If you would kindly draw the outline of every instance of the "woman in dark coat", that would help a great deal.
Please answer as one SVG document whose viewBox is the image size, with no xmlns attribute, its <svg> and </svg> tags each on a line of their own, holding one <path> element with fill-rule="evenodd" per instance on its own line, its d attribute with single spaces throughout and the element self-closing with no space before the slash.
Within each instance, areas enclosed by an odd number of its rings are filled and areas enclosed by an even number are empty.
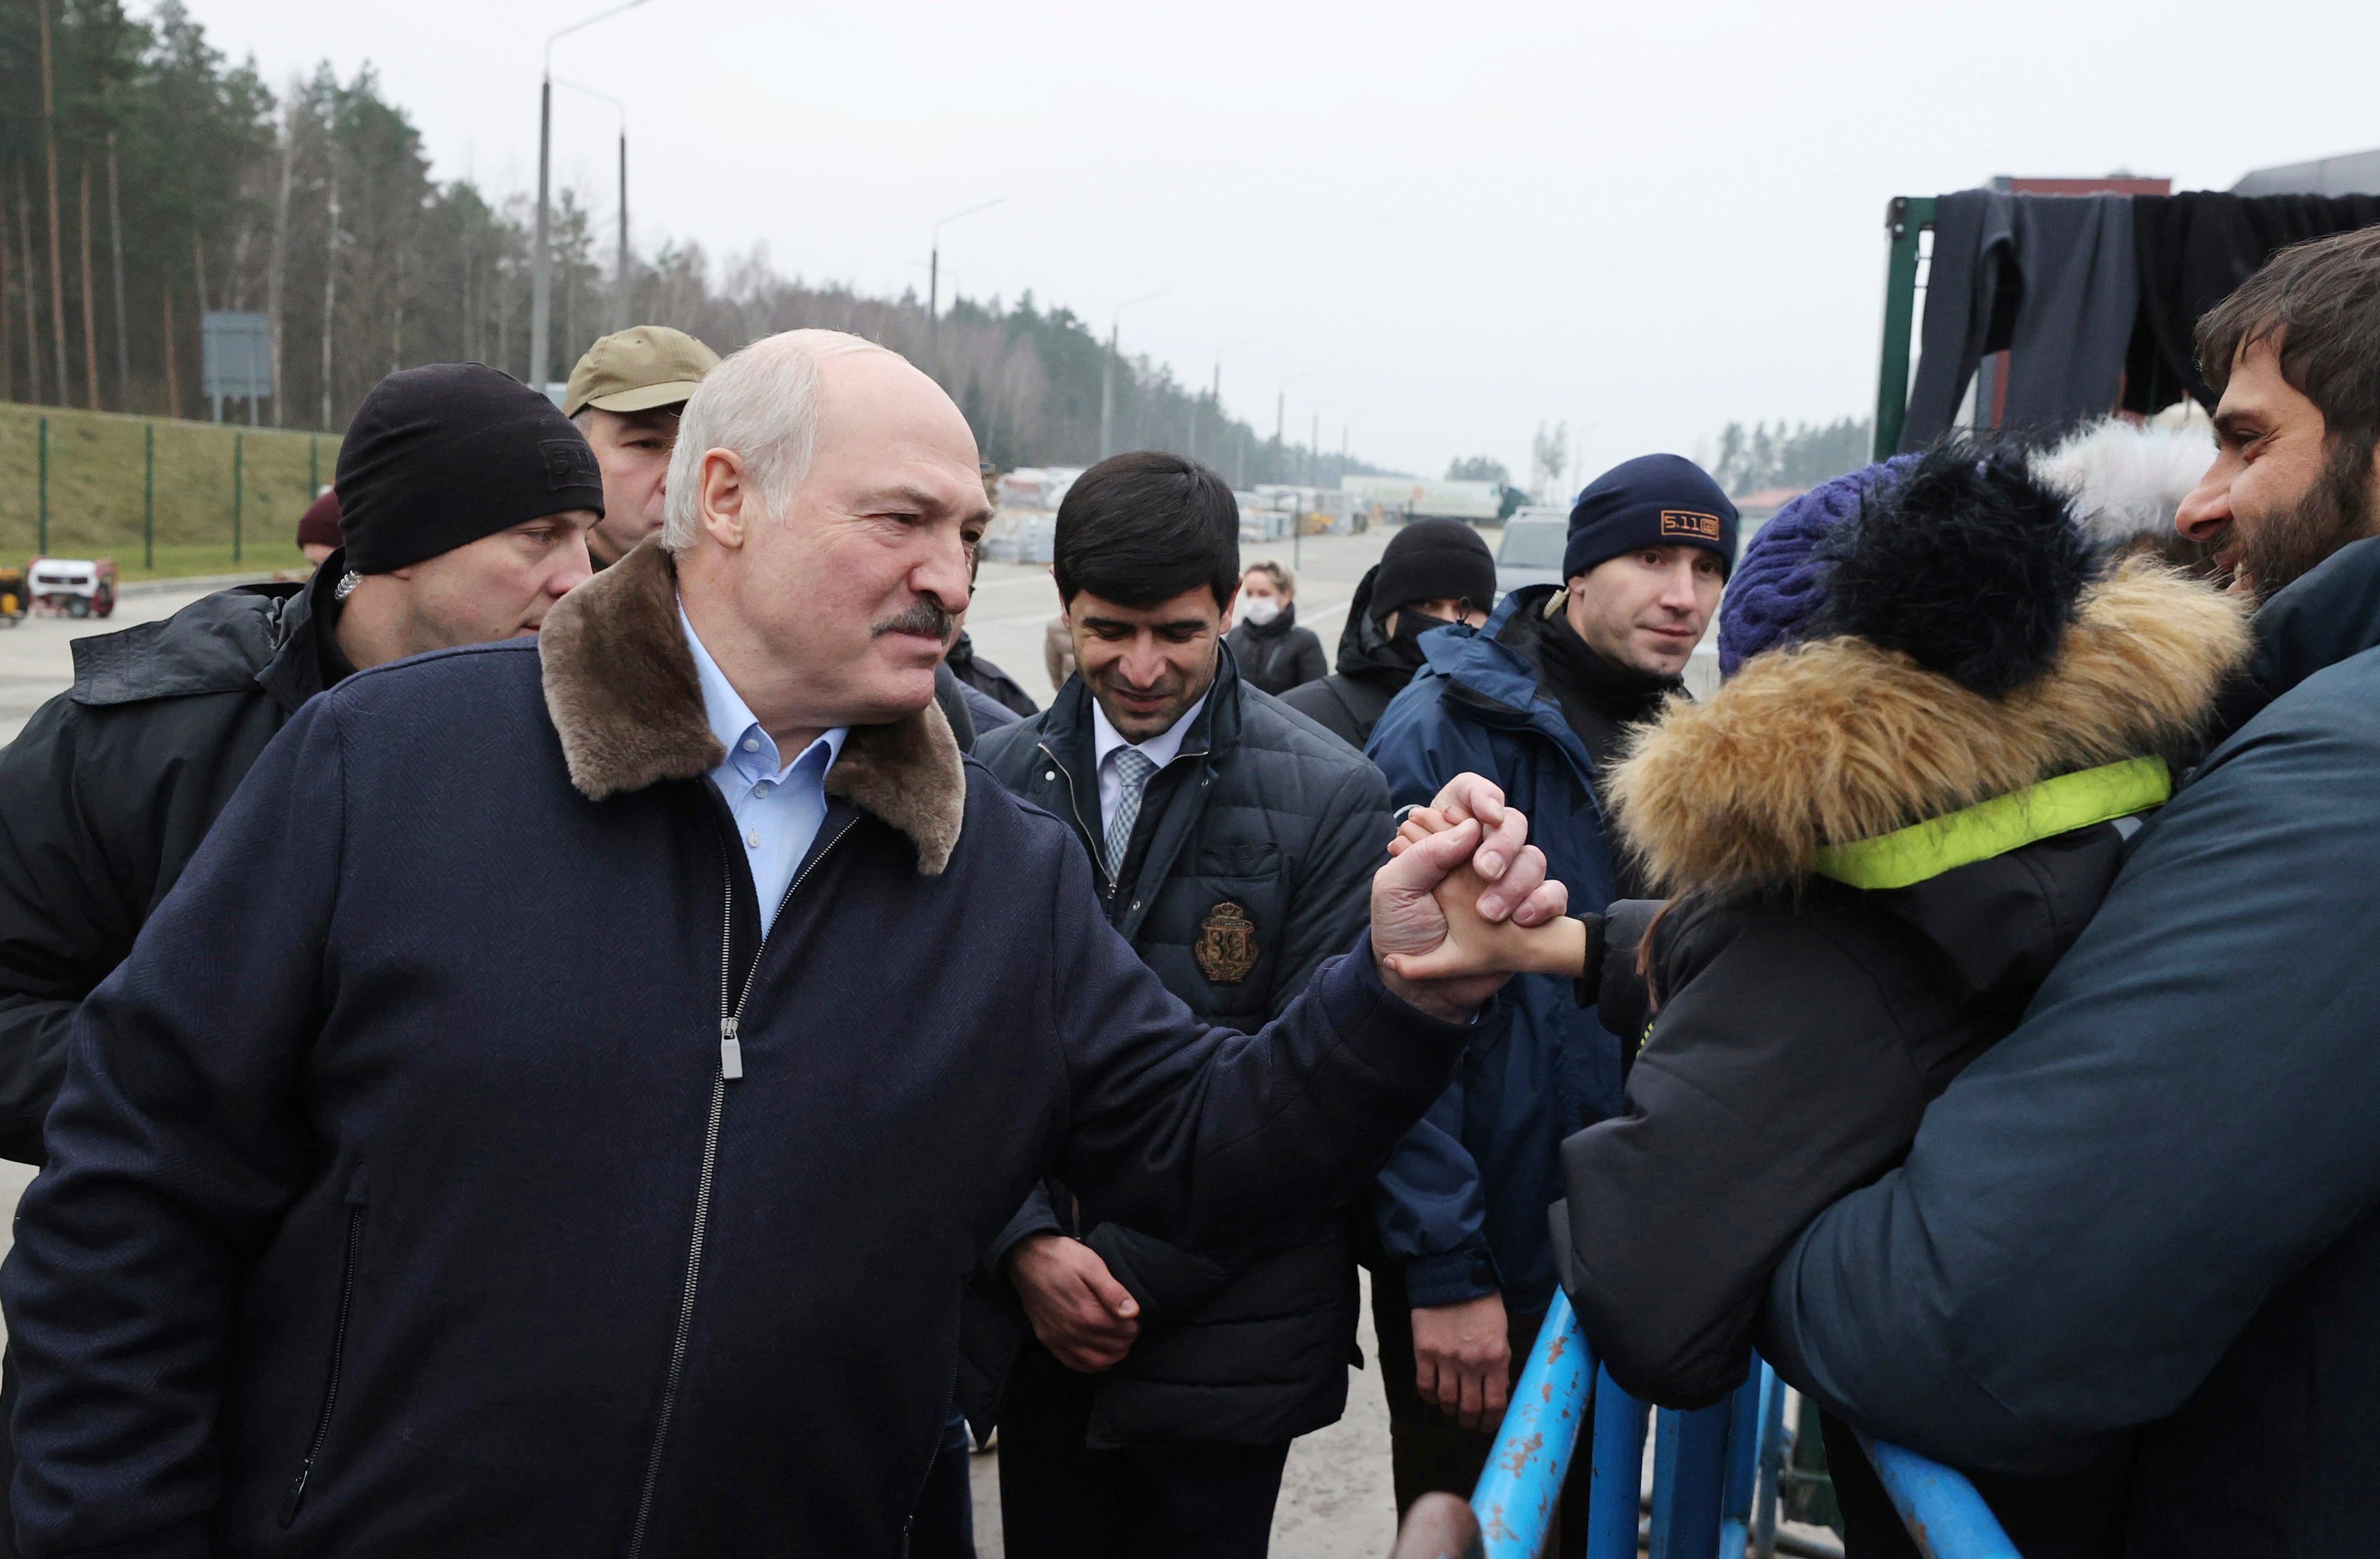
<svg viewBox="0 0 2380 1559">
<path fill-rule="evenodd" d="M 1244 678 L 1263 692 L 1276 695 L 1327 674 L 1328 666 L 1320 641 L 1311 629 L 1298 626 L 1294 616 L 1295 576 L 1285 565 L 1265 561 L 1252 565 L 1244 573 L 1238 601 L 1239 622 L 1225 635 Z"/>
<path fill-rule="evenodd" d="M 1554 1228 L 1565 1287 L 1615 1380 L 1632 1394 L 1674 1408 L 1714 1403 L 1744 1379 L 1770 1275 L 1812 1217 L 1905 1155 L 1927 1104 L 2009 1030 L 2106 895 L 2139 814 L 2161 804 L 2211 721 L 2217 690 L 2246 652 L 2246 630 L 2235 603 L 2143 558 L 2109 569 L 2090 550 L 2063 495 L 2036 482 L 2018 453 L 1952 446 L 1893 471 L 1860 473 L 1832 527 L 1771 524 L 1744 560 L 1721 632 L 1765 645 L 1705 704 L 1675 704 L 1615 771 L 1609 790 L 1626 845 L 1670 900 L 1578 923 L 1548 970 L 1594 973 L 1606 1026 L 1644 1040 L 1627 1079 L 1624 1112 L 1567 1139 Z M 2118 1552 L 2130 1444 L 2078 1473 L 2054 1479 L 1974 1478 L 2028 1559 Z M 1915 1553 L 1851 1434 L 1829 1419 L 1825 1427 L 1852 1553 L 1866 1559 Z"/>
</svg>

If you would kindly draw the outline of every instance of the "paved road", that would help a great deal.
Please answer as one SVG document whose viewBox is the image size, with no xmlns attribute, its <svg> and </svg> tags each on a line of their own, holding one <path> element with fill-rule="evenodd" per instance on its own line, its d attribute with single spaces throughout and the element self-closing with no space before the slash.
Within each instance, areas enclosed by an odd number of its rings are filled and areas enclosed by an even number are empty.
<svg viewBox="0 0 2380 1559">
<path fill-rule="evenodd" d="M 166 617 L 206 592 L 184 590 L 131 596 L 120 600 L 113 616 L 104 620 L 29 616 L 11 626 L 0 626 L 0 743 L 12 740 L 35 708 L 71 683 L 73 670 L 70 642 L 77 637 L 116 631 L 130 624 Z"/>
</svg>

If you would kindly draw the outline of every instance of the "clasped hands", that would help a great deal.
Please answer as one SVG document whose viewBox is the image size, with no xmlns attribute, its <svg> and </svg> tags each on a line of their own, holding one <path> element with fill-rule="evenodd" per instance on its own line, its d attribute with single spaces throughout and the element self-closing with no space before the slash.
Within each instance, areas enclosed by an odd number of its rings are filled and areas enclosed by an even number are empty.
<svg viewBox="0 0 2380 1559">
<path fill-rule="evenodd" d="M 1465 772 L 1448 783 L 1428 806 L 1413 809 L 1388 847 L 1392 859 L 1375 875 L 1372 899 L 1374 950 L 1385 983 L 1402 998 L 1432 1015 L 1457 1021 L 1467 1019 L 1512 973 L 1578 974 L 1585 955 L 1585 927 L 1567 915 L 1567 888 L 1548 877 L 1543 852 L 1526 843 L 1527 818 L 1506 804 L 1500 788 L 1480 776 Z"/>
</svg>

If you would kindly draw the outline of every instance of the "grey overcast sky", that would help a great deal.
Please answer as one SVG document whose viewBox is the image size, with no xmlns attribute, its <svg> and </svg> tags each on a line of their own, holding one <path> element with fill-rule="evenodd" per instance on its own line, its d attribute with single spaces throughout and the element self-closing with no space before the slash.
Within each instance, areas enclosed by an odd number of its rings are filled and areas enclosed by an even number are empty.
<svg viewBox="0 0 2380 1559">
<path fill-rule="evenodd" d="M 1655 448 L 1692 453 L 1727 421 L 1865 415 L 1874 396 L 1888 197 L 1970 187 L 1996 175 L 2169 174 L 2179 188 L 2225 187 L 2247 169 L 2380 145 L 2372 75 L 2380 9 L 2369 0 L 1995 1 L 1950 7 L 1917 0 L 1671 0 L 1654 6 L 1202 0 L 1200 4 L 761 4 L 749 0 L 654 0 L 556 44 L 553 69 L 629 103 L 635 241 L 696 237 L 717 258 L 763 246 L 780 271 L 880 294 L 923 287 L 932 220 L 997 195 L 1006 203 L 944 230 L 945 289 L 1066 305 L 1104 327 L 1116 303 L 1164 289 L 1123 315 L 1123 343 L 1203 383 L 1221 345 L 1224 402 L 1269 433 L 1284 385 L 1293 441 L 1321 419 L 1323 444 L 1433 476 L 1455 454 L 1492 453 L 1525 478 L 1531 433 L 1542 419 L 1583 429 L 1585 474 Z M 472 174 L 493 193 L 534 187 L 538 66 L 547 34 L 604 8 L 603 0 L 412 0 L 399 7 L 309 0 L 188 0 L 217 45 L 280 79 L 327 59 L 344 77 L 368 60 L 422 130 L 439 177 Z M 557 91 L 556 173 L 612 210 L 613 111 Z"/>
</svg>

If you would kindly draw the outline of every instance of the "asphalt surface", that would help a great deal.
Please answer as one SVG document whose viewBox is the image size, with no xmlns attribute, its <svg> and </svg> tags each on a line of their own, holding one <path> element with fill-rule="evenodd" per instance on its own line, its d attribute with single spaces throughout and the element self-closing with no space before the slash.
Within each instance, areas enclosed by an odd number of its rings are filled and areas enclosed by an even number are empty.
<svg viewBox="0 0 2380 1559">
<path fill-rule="evenodd" d="M 138 622 L 164 618 L 207 592 L 201 588 L 131 595 L 119 600 L 112 616 L 103 619 L 28 616 L 8 626 L 0 626 L 0 743 L 12 740 L 36 708 L 70 685 L 73 676 L 71 640 L 85 635 L 113 632 Z"/>
</svg>

